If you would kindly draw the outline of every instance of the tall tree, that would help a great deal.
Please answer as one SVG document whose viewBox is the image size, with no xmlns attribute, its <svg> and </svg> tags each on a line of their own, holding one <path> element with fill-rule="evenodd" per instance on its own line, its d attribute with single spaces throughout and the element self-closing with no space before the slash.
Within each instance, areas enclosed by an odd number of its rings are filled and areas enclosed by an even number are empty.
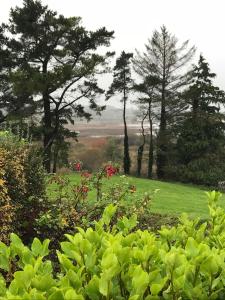
<svg viewBox="0 0 225 300">
<path fill-rule="evenodd" d="M 159 129 L 157 139 L 157 174 L 159 178 L 163 178 L 165 174 L 164 170 L 166 165 L 169 139 L 167 131 L 169 124 L 180 111 L 182 108 L 182 104 L 179 97 L 177 95 L 188 82 L 188 73 L 184 68 L 193 56 L 195 52 L 195 47 L 188 48 L 188 41 L 186 41 L 179 47 L 177 38 L 169 33 L 165 26 L 162 26 L 160 31 L 155 31 L 152 37 L 145 46 L 145 52 L 141 53 L 136 50 L 136 56 L 133 61 L 134 63 L 134 69 L 141 78 L 151 75 L 159 78 L 161 83 L 158 87 L 156 94 L 158 99 L 160 113 L 159 114 Z"/>
<path fill-rule="evenodd" d="M 5 26 L 11 38 L 7 45 L 9 50 L 21 63 L 19 68 L 15 69 L 13 73 L 14 89 L 17 91 L 25 91 L 31 95 L 35 95 L 36 102 L 43 113 L 43 142 L 45 153 L 45 167 L 47 171 L 51 170 L 52 145 L 60 129 L 60 119 L 65 118 L 71 122 L 71 116 L 90 117 L 85 111 L 81 101 L 85 99 L 89 101 L 90 107 L 95 111 L 99 112 L 104 108 L 97 105 L 96 98 L 104 92 L 97 84 L 96 74 L 104 72 L 107 59 L 113 54 L 108 52 L 104 55 L 97 54 L 97 49 L 102 46 L 109 46 L 113 33 L 108 31 L 104 27 L 94 31 L 89 31 L 80 25 L 81 18 L 77 17 L 65 17 L 56 13 L 45 6 L 38 0 L 23 0 L 23 7 L 17 7 L 11 10 L 9 24 Z"/>
<path fill-rule="evenodd" d="M 158 77 L 152 76 L 147 76 L 142 82 L 138 84 L 134 84 L 133 89 L 140 94 L 140 96 L 137 101 L 135 101 L 137 104 L 141 105 L 142 110 L 144 110 L 144 119 L 141 120 L 145 120 L 148 116 L 149 126 L 149 142 L 148 163 L 148 178 L 152 178 L 152 173 L 154 158 L 154 154 L 153 131 L 153 120 L 155 113 L 155 104 L 157 103 L 157 99 L 155 96 L 155 92 L 156 88 L 160 85 L 160 80 Z M 141 160 L 143 155 L 145 140 L 146 140 L 144 135 L 143 138 L 143 142 L 140 146 L 138 150 L 138 169 L 140 169 L 141 165 Z M 142 123 L 142 136 L 143 134 L 143 121 Z M 140 171 L 141 170 L 138 170 L 138 175 Z M 146 114 L 147 111 L 147 116 Z"/>
<path fill-rule="evenodd" d="M 33 101 L 32 97 L 23 90 L 16 94 L 13 88 L 13 83 L 11 73 L 11 69 L 19 67 L 19 61 L 14 59 L 13 55 L 9 50 L 7 46 L 9 38 L 5 34 L 5 30 L 3 25 L 0 28 L 0 124 L 4 122 L 9 119 L 18 118 L 18 117 L 22 118 L 30 114 L 34 111 Z"/>
<path fill-rule="evenodd" d="M 124 134 L 124 157 L 123 161 L 124 171 L 125 175 L 130 173 L 130 166 L 131 164 L 129 152 L 129 146 L 127 126 L 126 119 L 126 107 L 128 99 L 128 95 L 133 85 L 133 81 L 131 77 L 131 70 L 130 66 L 133 55 L 132 53 L 127 53 L 123 51 L 120 56 L 120 57 L 117 58 L 116 63 L 114 69 L 113 77 L 113 81 L 107 93 L 107 99 L 108 99 L 117 93 L 122 94 L 122 98 L 121 101 L 123 104 L 123 112 Z"/>
<path fill-rule="evenodd" d="M 225 146 L 225 120 L 224 115 L 220 109 L 225 105 L 225 93 L 212 83 L 216 75 L 210 71 L 209 66 L 201 54 L 197 67 L 196 65 L 193 69 L 192 76 L 192 83 L 189 88 L 185 91 L 184 96 L 190 109 L 184 114 L 184 119 L 178 128 L 180 127 L 180 132 L 178 129 L 178 136 L 176 148 L 176 160 L 177 169 L 175 173 L 180 174 L 180 178 L 184 180 L 202 184 L 214 185 L 220 180 L 224 180 L 225 163 L 223 163 L 225 158 L 224 150 Z"/>
</svg>

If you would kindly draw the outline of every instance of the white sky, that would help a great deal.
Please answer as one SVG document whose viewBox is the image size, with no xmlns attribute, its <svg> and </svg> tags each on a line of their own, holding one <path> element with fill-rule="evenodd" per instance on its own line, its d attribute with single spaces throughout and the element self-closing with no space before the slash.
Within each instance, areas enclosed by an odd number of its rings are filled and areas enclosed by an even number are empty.
<svg viewBox="0 0 225 300">
<path fill-rule="evenodd" d="M 216 82 L 221 88 L 225 89 L 225 0 L 219 0 L 138 0 L 47 0 L 43 0 L 43 4 L 48 4 L 50 8 L 66 16 L 82 16 L 83 24 L 87 29 L 95 29 L 104 26 L 109 30 L 115 30 L 115 38 L 112 42 L 110 49 L 117 52 L 118 56 L 122 50 L 133 52 L 135 48 L 143 51 L 144 45 L 152 35 L 153 30 L 158 29 L 163 24 L 182 42 L 188 38 L 190 41 L 190 45 L 195 45 L 198 49 L 194 63 L 201 52 L 209 63 L 212 71 L 217 74 Z M 0 0 L 0 22 L 7 21 L 10 8 L 16 5 L 21 6 L 23 0 Z"/>
</svg>

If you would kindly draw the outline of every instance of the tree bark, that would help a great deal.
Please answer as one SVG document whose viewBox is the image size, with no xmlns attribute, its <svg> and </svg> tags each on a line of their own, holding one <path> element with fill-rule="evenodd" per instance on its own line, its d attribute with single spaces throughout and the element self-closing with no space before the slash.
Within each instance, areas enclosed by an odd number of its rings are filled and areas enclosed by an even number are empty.
<svg viewBox="0 0 225 300">
<path fill-rule="evenodd" d="M 163 179 L 165 176 L 165 172 L 164 170 L 166 163 L 167 147 L 166 142 L 167 144 L 166 135 L 166 99 L 165 95 L 166 83 L 166 56 L 165 41 L 164 39 L 163 58 L 163 71 L 162 82 L 161 103 L 161 109 L 160 122 L 159 131 L 157 139 L 157 175 L 159 179 Z"/>
<path fill-rule="evenodd" d="M 47 86 L 46 88 L 42 95 L 44 106 L 44 137 L 43 141 L 44 151 L 44 161 L 43 163 L 46 171 L 49 173 L 51 172 L 51 152 L 52 140 L 51 142 L 52 136 L 52 127 L 51 112 L 50 101 Z M 43 67 L 43 73 L 44 75 L 47 74 L 47 62 L 44 62 Z"/>
<path fill-rule="evenodd" d="M 55 145 L 54 153 L 53 160 L 53 173 L 56 173 L 57 169 L 58 157 L 58 153 L 59 153 L 57 145 Z"/>
<path fill-rule="evenodd" d="M 137 176 L 140 177 L 141 177 L 142 162 L 144 149 L 144 144 L 142 144 L 138 147 L 137 160 Z"/>
<path fill-rule="evenodd" d="M 150 131 L 149 138 L 149 144 L 148 167 L 148 177 L 149 179 L 152 178 L 152 173 L 154 157 L 153 158 L 154 152 L 153 135 L 153 128 L 151 114 L 151 104 L 149 103 L 148 115 L 149 117 L 149 127 Z"/>
<path fill-rule="evenodd" d="M 143 116 L 143 118 L 141 124 L 141 132 L 143 139 L 143 140 L 142 144 L 138 147 L 137 160 L 137 176 L 140 177 L 141 175 L 142 164 L 144 149 L 146 141 L 145 134 L 144 125 L 144 121 L 147 116 L 148 112 Z"/>
<path fill-rule="evenodd" d="M 127 130 L 126 117 L 126 91 L 124 87 L 124 90 L 123 109 L 123 113 L 124 131 L 124 172 L 125 174 L 129 174 L 130 172 L 130 164 L 129 147 L 128 134 Z M 125 83 L 125 80 L 124 81 Z"/>
</svg>

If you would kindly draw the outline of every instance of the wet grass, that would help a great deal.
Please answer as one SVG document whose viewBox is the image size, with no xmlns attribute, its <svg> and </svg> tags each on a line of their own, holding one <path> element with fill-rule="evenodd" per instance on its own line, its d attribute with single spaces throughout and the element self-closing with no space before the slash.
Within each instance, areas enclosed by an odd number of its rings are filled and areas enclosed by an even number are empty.
<svg viewBox="0 0 225 300">
<path fill-rule="evenodd" d="M 184 212 L 188 213 L 192 217 L 197 217 L 204 218 L 208 216 L 207 198 L 206 194 L 207 188 L 186 184 L 166 182 L 154 180 L 136 178 L 134 177 L 128 177 L 129 184 L 135 185 L 137 189 L 136 196 L 141 197 L 144 192 L 148 192 L 153 193 L 157 188 L 158 192 L 153 196 L 152 207 L 152 212 L 166 214 L 178 215 Z M 108 180 L 106 178 L 104 181 L 104 186 L 106 189 L 111 185 L 121 182 L 122 180 L 120 176 L 116 176 Z M 80 178 L 79 174 L 69 174 L 71 175 L 66 175 L 69 179 L 71 184 L 76 184 Z M 220 205 L 225 208 L 225 195 L 223 194 L 220 201 Z M 48 192 L 50 196 L 54 194 L 54 185 L 49 187 Z M 90 198 L 94 198 L 94 194 L 92 191 L 89 196 Z"/>
</svg>

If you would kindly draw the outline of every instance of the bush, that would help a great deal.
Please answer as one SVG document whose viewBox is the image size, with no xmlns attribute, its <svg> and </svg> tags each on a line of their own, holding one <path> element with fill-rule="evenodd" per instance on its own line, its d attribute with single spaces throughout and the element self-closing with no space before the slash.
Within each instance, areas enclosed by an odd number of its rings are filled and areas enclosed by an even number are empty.
<svg viewBox="0 0 225 300">
<path fill-rule="evenodd" d="M 122 154 L 121 139 L 113 137 L 107 139 L 107 143 L 105 147 L 104 153 L 105 157 L 106 160 L 116 162 L 122 162 L 123 155 Z"/>
<path fill-rule="evenodd" d="M 83 162 L 84 166 L 84 168 L 89 170 L 92 171 L 96 171 L 99 167 L 105 160 L 105 159 L 102 154 L 102 149 L 93 148 L 85 151 L 76 156 Z"/>
<path fill-rule="evenodd" d="M 190 220 L 185 214 L 181 217 L 180 224 L 171 228 L 162 227 L 157 234 L 148 231 L 134 230 L 137 223 L 136 216 L 120 218 L 115 226 L 111 226 L 110 222 L 117 208 L 111 204 L 106 208 L 100 221 L 96 222 L 94 230 L 89 227 L 86 231 L 78 227 L 78 233 L 72 235 L 66 234 L 67 241 L 61 242 L 61 250 L 56 251 L 60 267 L 56 275 L 53 270 L 52 262 L 47 259 L 49 240 L 41 242 L 35 237 L 30 248 L 26 247 L 16 235 L 12 233 L 10 247 L 0 242 L 0 251 L 1 255 L 0 268 L 2 275 L 0 279 L 0 299 L 38 299 L 47 300 L 60 299 L 65 300 L 78 299 L 128 299 L 132 300 L 145 299 L 198 299 L 202 300 L 211 299 L 225 299 L 225 236 L 224 229 L 225 225 L 224 210 L 220 208 L 216 204 L 219 198 L 219 193 L 213 192 L 208 194 L 210 217 L 208 221 L 200 224 L 198 220 Z"/>
<path fill-rule="evenodd" d="M 191 183 L 195 184 L 208 186 L 217 188 L 220 181 L 224 181 L 225 177 L 225 166 L 223 161 L 219 161 L 218 157 L 211 155 L 210 159 L 207 159 L 204 157 L 192 161 L 187 164 L 176 164 L 167 166 L 166 170 L 166 174 L 168 179 L 174 180 L 186 183 Z"/>
<path fill-rule="evenodd" d="M 6 233 L 11 227 L 11 231 L 17 229 L 17 232 L 24 230 L 28 232 L 34 226 L 31 226 L 34 220 L 33 218 L 38 214 L 37 206 L 39 206 L 40 198 L 45 196 L 45 174 L 42 165 L 41 157 L 35 147 L 23 140 L 19 140 L 17 136 L 7 132 L 0 132 L 0 168 L 1 166 L 0 176 L 1 216 L 2 214 L 1 222 L 5 229 L 8 228 L 5 233 L 1 232 L 1 239 L 5 240 L 7 235 Z M 10 220 L 7 216 L 10 215 Z M 7 214 L 5 210 L 9 212 Z"/>
</svg>

